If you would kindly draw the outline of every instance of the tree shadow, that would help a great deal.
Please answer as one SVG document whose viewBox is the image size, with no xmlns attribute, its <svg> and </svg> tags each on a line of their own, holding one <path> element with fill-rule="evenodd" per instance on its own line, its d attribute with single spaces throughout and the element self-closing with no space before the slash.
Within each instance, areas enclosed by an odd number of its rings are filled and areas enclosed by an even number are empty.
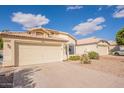
<svg viewBox="0 0 124 93">
<path fill-rule="evenodd" d="M 19 70 L 18 67 L 14 69 L 6 71 L 4 71 L 0 72 L 0 88 L 34 88 L 36 85 L 35 81 L 33 80 L 33 76 L 35 72 L 37 72 L 41 70 L 42 69 L 37 66 L 34 67 L 28 68 L 24 68 Z"/>
<path fill-rule="evenodd" d="M 33 79 L 33 77 L 34 73 L 41 70 L 40 68 L 36 67 L 34 68 L 25 68 L 21 70 L 17 71 L 15 71 L 14 76 L 13 82 L 14 86 L 12 87 L 21 88 L 33 88 L 37 85 L 36 84 Z"/>
<path fill-rule="evenodd" d="M 13 75 L 14 69 L 8 71 L 4 71 L 0 72 L 0 88 L 12 88 L 13 86 Z"/>
</svg>

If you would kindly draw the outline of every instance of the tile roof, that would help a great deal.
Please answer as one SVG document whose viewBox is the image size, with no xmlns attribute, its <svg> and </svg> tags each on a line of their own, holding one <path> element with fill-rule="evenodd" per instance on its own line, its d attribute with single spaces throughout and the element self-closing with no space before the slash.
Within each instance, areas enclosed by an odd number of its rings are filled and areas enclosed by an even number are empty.
<svg viewBox="0 0 124 93">
<path fill-rule="evenodd" d="M 41 36 L 37 36 L 32 34 L 29 34 L 25 32 L 0 32 L 0 36 L 6 37 L 7 36 L 12 37 L 16 37 L 27 38 L 31 39 L 29 38 L 36 39 L 49 40 L 59 41 L 66 42 L 67 42 L 67 40 L 60 38 L 56 37 L 58 38 L 54 37 L 46 37 L 46 38 Z"/>
<path fill-rule="evenodd" d="M 48 33 L 50 32 L 54 32 L 54 33 L 67 35 L 72 38 L 76 41 L 76 38 L 71 35 L 68 33 L 64 32 L 51 29 L 43 28 L 31 28 L 33 29 L 28 29 L 28 31 L 24 32 L 10 32 L 12 31 L 8 32 L 1 32 L 2 34 L 5 33 L 4 34 L 18 36 L 28 37 L 32 38 L 30 37 L 35 38 L 44 38 L 41 36 L 32 35 L 28 34 L 29 31 L 42 30 Z M 54 37 L 47 37 L 51 39 L 65 40 L 66 39 L 60 38 L 56 37 L 58 38 Z M 68 40 L 66 40 L 66 41 L 67 41 Z"/>
<path fill-rule="evenodd" d="M 60 34 L 58 33 L 62 34 L 67 35 L 75 40 L 76 40 L 76 38 L 70 34 L 66 32 L 56 30 L 52 29 L 44 28 L 31 28 L 33 29 L 29 29 L 29 31 L 36 30 L 38 29 L 39 31 L 41 29 L 47 32 L 50 32 L 48 31 L 53 32 Z"/>
<path fill-rule="evenodd" d="M 77 40 L 77 45 L 86 44 L 90 44 L 99 42 L 101 39 L 93 37 L 89 38 L 88 38 Z"/>
</svg>

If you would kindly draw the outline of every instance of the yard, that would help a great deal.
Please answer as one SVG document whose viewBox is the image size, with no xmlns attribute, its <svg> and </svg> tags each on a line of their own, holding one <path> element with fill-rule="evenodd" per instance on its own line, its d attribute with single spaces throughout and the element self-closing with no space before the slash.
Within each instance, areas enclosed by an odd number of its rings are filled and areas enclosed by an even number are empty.
<svg viewBox="0 0 124 93">
<path fill-rule="evenodd" d="M 124 79 L 124 56 L 102 56 L 102 58 L 101 56 L 99 60 L 93 60 L 92 59 L 91 64 L 79 64 L 79 62 L 70 62 L 73 64 L 79 65 L 85 68 L 91 69 L 94 70 L 101 71 L 107 73 L 112 74 L 119 77 L 123 77 Z"/>
<path fill-rule="evenodd" d="M 75 87 L 79 88 L 88 87 L 102 87 L 100 88 L 107 87 L 105 88 L 114 87 L 124 87 L 124 58 L 122 57 L 104 56 L 99 58 L 101 59 L 99 60 L 92 60 L 91 64 L 81 64 L 78 62 L 59 62 L 49 63 L 45 63 L 38 65 L 25 66 L 14 68 L 10 68 L 10 70 L 7 69 L 9 68 L 3 69 L 0 72 L 0 73 L 10 71 L 13 73 L 13 69 L 14 70 L 13 79 L 13 87 L 44 87 L 51 88 L 49 87 L 56 88 L 68 88 Z M 11 77 L 12 74 L 8 75 L 6 75 Z"/>
</svg>

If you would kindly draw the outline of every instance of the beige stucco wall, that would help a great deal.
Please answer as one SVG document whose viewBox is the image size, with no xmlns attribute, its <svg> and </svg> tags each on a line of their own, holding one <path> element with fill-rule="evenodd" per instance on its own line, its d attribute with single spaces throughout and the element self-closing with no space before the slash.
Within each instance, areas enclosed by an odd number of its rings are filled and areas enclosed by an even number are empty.
<svg viewBox="0 0 124 93">
<path fill-rule="evenodd" d="M 64 51 L 63 52 L 64 56 L 63 59 L 66 60 L 69 56 L 69 44 L 74 44 L 75 49 L 74 47 L 74 54 L 76 51 L 76 40 L 67 34 L 59 33 L 56 33 L 48 35 L 51 37 L 61 38 L 69 41 L 65 44 L 63 44 Z M 66 53 L 65 46 L 67 46 L 67 56 Z M 35 32 L 35 33 L 40 31 L 34 31 L 33 30 L 33 34 Z M 45 36 L 49 36 L 45 33 L 43 33 L 47 35 Z"/>
<path fill-rule="evenodd" d="M 87 52 L 94 51 L 98 53 L 100 54 L 98 55 L 108 55 L 109 53 L 109 48 L 108 44 L 107 44 L 103 42 L 100 42 L 96 44 L 94 42 L 94 44 L 80 45 L 76 46 L 76 53 L 77 55 L 81 55 Z"/>
<path fill-rule="evenodd" d="M 90 44 L 88 45 L 80 45 L 76 46 L 76 53 L 77 55 L 81 55 L 85 53 L 90 51 L 94 51 L 97 52 L 97 44 Z"/>
<path fill-rule="evenodd" d="M 4 43 L 3 46 L 3 66 L 14 66 L 14 60 L 13 62 L 14 58 L 14 40 L 3 38 Z"/>
<path fill-rule="evenodd" d="M 63 45 L 65 45 L 65 43 L 63 42 L 53 41 L 49 41 L 35 40 L 20 39 L 16 38 L 3 38 L 4 42 L 3 57 L 4 55 L 3 62 L 3 66 L 13 66 L 17 64 L 16 60 L 18 57 L 17 52 L 16 54 L 17 48 L 17 42 L 18 44 L 20 43 L 29 44 L 31 43 L 35 45 L 40 44 L 42 45 L 40 46 L 44 45 L 47 46 L 43 48 L 42 51 L 39 51 L 39 53 L 35 53 L 35 55 L 37 55 L 41 54 L 40 52 L 45 52 L 47 56 L 47 54 L 48 48 L 47 48 L 49 45 L 54 46 L 52 45 L 57 46 L 59 46 L 58 50 L 59 49 L 62 51 L 60 52 L 59 53 L 59 57 L 61 57 L 61 60 L 65 60 L 64 59 L 65 54 Z M 51 48 L 51 51 L 57 51 L 56 50 L 57 48 Z M 38 49 L 36 51 L 41 50 L 41 47 L 38 47 L 34 49 Z M 28 50 L 31 52 L 36 52 L 34 51 Z M 26 51 L 22 52 L 23 55 L 24 53 Z M 26 48 L 29 48 L 27 47 L 26 46 L 25 44 L 25 47 Z M 51 55 L 55 55 L 53 54 L 48 54 Z M 33 57 L 32 55 L 32 59 L 33 61 Z M 33 45 L 32 48 L 33 50 Z M 49 50 L 50 51 L 50 47 Z M 52 53 L 54 52 L 51 52 Z"/>
<path fill-rule="evenodd" d="M 75 40 L 67 35 L 63 34 L 59 34 L 54 37 L 62 38 L 68 40 L 68 43 L 74 43 L 75 45 L 76 41 Z"/>
<path fill-rule="evenodd" d="M 101 55 L 108 55 L 109 54 L 109 50 L 108 46 L 100 46 L 96 47 L 98 48 L 97 54 L 98 53 Z"/>
<path fill-rule="evenodd" d="M 100 55 L 108 55 L 109 53 L 109 44 L 105 42 L 101 42 L 103 41 L 99 42 L 97 45 L 99 46 L 97 46 L 98 50 L 97 50 Z"/>
<path fill-rule="evenodd" d="M 61 38 L 62 39 L 68 40 L 68 42 L 66 44 L 63 44 L 63 48 L 64 48 L 63 54 L 64 54 L 64 57 L 62 58 L 65 60 L 69 57 L 69 44 L 74 44 L 74 47 L 75 47 L 74 49 L 74 55 L 76 51 L 76 40 L 67 34 L 67 33 L 54 33 L 54 34 L 51 34 L 49 36 L 46 33 L 43 34 L 46 35 L 46 37 L 56 37 L 56 38 Z M 32 34 L 36 34 L 36 32 L 40 32 L 40 31 L 38 31 L 37 30 L 32 32 Z M 66 54 L 65 46 L 67 46 L 67 55 Z M 42 31 L 41 32 L 42 32 Z"/>
<path fill-rule="evenodd" d="M 73 38 L 65 34 L 57 34 L 59 35 L 55 35 L 55 37 L 62 38 L 68 40 L 68 42 L 66 44 L 67 49 L 67 53 L 66 55 L 65 46 L 63 46 L 64 48 L 64 60 L 66 60 L 69 56 L 69 44 L 74 44 L 74 54 L 76 54 L 76 40 Z"/>
</svg>

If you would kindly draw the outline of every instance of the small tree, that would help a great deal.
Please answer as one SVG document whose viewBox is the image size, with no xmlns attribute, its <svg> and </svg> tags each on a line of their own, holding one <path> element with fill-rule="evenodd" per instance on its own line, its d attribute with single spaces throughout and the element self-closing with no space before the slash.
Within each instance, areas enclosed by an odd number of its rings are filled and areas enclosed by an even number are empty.
<svg viewBox="0 0 124 93">
<path fill-rule="evenodd" d="M 3 49 L 3 40 L 0 36 L 0 50 Z M 4 29 L 0 32 L 9 32 L 9 29 Z"/>
<path fill-rule="evenodd" d="M 1 37 L 0 40 L 0 49 L 3 49 L 3 41 Z"/>
<path fill-rule="evenodd" d="M 116 41 L 118 45 L 124 45 L 124 28 L 123 28 L 117 32 L 116 37 Z"/>
</svg>

